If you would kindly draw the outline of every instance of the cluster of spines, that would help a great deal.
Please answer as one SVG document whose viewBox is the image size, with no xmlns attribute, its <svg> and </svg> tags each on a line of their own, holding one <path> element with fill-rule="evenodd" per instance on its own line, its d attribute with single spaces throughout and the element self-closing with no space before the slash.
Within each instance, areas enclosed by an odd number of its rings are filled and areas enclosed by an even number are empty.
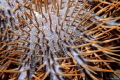
<svg viewBox="0 0 120 80">
<path fill-rule="evenodd" d="M 114 41 L 120 42 L 119 41 L 120 37 L 119 34 L 115 33 L 113 29 L 119 29 L 119 25 L 112 26 L 112 27 L 104 25 L 106 22 L 112 19 L 119 19 L 119 17 L 110 18 L 105 17 L 112 14 L 111 11 L 113 9 L 117 9 L 112 12 L 114 12 L 118 11 L 119 3 L 120 2 L 112 2 L 112 3 L 100 1 L 98 5 L 96 7 L 92 8 L 88 3 L 88 1 L 83 2 L 79 0 L 74 1 L 70 0 L 63 2 L 65 0 L 61 0 L 58 2 L 54 0 L 48 4 L 48 0 L 33 0 L 29 2 L 29 1 L 24 0 L 23 3 L 19 3 L 19 1 L 15 0 L 17 5 L 17 6 L 13 8 L 12 12 L 11 13 L 9 8 L 8 11 L 9 16 L 8 17 L 11 25 L 6 25 L 6 22 L 4 21 L 6 14 L 1 14 L 2 19 L 1 24 L 2 24 L 0 29 L 4 32 L 1 35 L 1 43 L 2 45 L 0 49 L 1 61 L 0 72 L 1 79 L 4 79 L 9 78 L 14 79 L 21 78 L 22 74 L 26 74 L 25 78 L 31 80 L 32 79 L 39 80 L 39 79 L 43 80 L 47 78 L 54 79 L 63 79 L 70 78 L 79 80 L 80 79 L 87 79 L 87 75 L 88 75 L 93 79 L 97 80 L 97 77 L 94 75 L 102 74 L 98 77 L 103 79 L 103 72 L 112 72 L 119 78 L 118 72 L 114 71 L 110 66 L 109 63 L 116 62 L 118 63 L 119 59 L 114 57 L 109 56 L 112 55 L 119 56 L 119 54 L 117 54 L 113 53 L 117 50 L 113 50 L 111 49 L 116 49 L 120 47 L 114 47 Z M 38 11 L 39 14 L 42 14 L 42 16 L 45 20 L 47 22 L 50 24 L 49 29 L 51 33 L 54 33 L 54 29 L 56 33 L 58 37 L 58 41 L 52 40 L 50 41 L 46 36 L 47 31 L 46 33 L 41 27 L 38 26 L 41 26 L 39 21 L 36 15 L 35 11 Z M 58 17 L 58 22 L 55 28 L 54 28 L 53 28 L 51 13 L 49 12 L 50 10 L 54 12 Z M 59 11 L 63 9 L 66 8 L 65 10 L 65 14 L 64 15 Z M 7 2 L 11 7 L 15 4 L 11 4 L 10 0 L 7 0 Z M 71 7 L 73 7 L 74 8 L 70 15 L 69 14 Z M 24 7 L 25 10 L 22 10 L 22 13 L 18 11 L 21 11 L 20 7 Z M 100 9 L 95 13 L 93 12 L 98 8 Z M 13 21 L 11 20 L 12 16 L 15 20 Z M 33 29 L 37 30 L 35 34 Z M 49 7 L 50 4 L 52 4 L 52 7 Z M 95 19 L 97 15 L 99 18 Z M 17 18 L 13 17 L 14 14 Z M 49 19 L 45 16 L 48 15 Z M 68 31 L 72 29 L 72 32 Z M 65 76 L 71 76 L 69 77 L 63 77 Z M 1 11 L 3 11 L 4 12 L 5 11 L 1 9 Z M 111 45 L 106 45 L 109 43 Z M 42 21 L 43 25 L 45 24 Z M 75 3 L 75 6 L 71 6 L 74 5 Z M 63 39 L 61 38 L 66 37 Z M 53 46 L 49 45 L 52 44 Z M 108 48 L 105 47 L 108 46 Z M 10 14 L 13 13 L 12 15 Z M 75 31 L 74 29 L 75 26 Z M 102 67 L 104 66 L 105 68 Z M 99 72 L 96 71 L 101 71 Z M 7 74 L 4 73 L 9 73 Z"/>
</svg>

